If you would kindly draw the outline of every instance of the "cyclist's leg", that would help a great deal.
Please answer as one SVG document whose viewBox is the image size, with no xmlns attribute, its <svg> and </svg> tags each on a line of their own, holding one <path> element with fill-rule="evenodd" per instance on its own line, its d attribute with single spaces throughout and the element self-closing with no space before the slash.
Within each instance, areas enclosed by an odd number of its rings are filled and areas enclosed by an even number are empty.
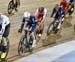
<svg viewBox="0 0 75 62">
<path fill-rule="evenodd" d="M 10 29 L 10 24 L 8 24 L 5 29 L 5 31 L 2 37 L 2 53 L 1 58 L 5 58 L 6 54 L 6 48 L 7 42 L 4 41 L 6 41 L 5 37 L 6 39 L 9 35 Z"/>
<path fill-rule="evenodd" d="M 17 7 L 18 9 L 18 5 L 20 5 L 20 0 L 16 0 L 15 3 L 15 11 L 18 11 Z"/>
<path fill-rule="evenodd" d="M 15 0 L 15 5 L 14 3 L 15 11 L 18 11 L 17 7 L 18 9 L 18 4 L 17 0 Z"/>
<path fill-rule="evenodd" d="M 62 24 L 65 18 L 65 13 L 63 13 L 62 16 L 61 20 L 61 24 Z"/>
<path fill-rule="evenodd" d="M 40 26 L 40 33 L 42 36 L 44 25 L 44 23 L 41 23 Z"/>
<path fill-rule="evenodd" d="M 39 36 L 40 38 L 43 32 L 43 27 L 44 29 L 43 23 L 40 22 L 39 25 Z"/>
<path fill-rule="evenodd" d="M 33 40 L 32 48 L 33 46 L 33 49 L 36 45 L 36 41 L 35 32 L 37 28 L 37 25 L 33 25 L 35 26 L 32 26 L 31 33 Z"/>
<path fill-rule="evenodd" d="M 56 25 L 54 25 L 55 28 L 59 30 L 60 28 L 60 16 L 56 17 L 54 20 L 54 22 L 59 23 Z"/>
<path fill-rule="evenodd" d="M 43 28 L 44 28 L 42 20 L 43 20 L 43 17 L 40 17 L 39 20 L 40 20 L 39 23 L 39 36 L 40 38 L 43 32 Z"/>
<path fill-rule="evenodd" d="M 60 19 L 56 20 L 58 21 L 57 24 L 58 22 L 57 29 L 59 30 L 61 26 L 61 20 Z"/>
<path fill-rule="evenodd" d="M 34 33 L 34 32 L 31 33 L 33 40 L 32 46 L 33 48 L 36 47 L 36 39 Z"/>
<path fill-rule="evenodd" d="M 15 10 L 17 13 L 18 9 L 17 8 L 18 6 L 16 2 L 14 6 L 15 6 Z"/>
<path fill-rule="evenodd" d="M 29 30 L 30 28 L 30 24 L 28 22 L 25 27 L 26 30 Z M 29 36 L 27 36 L 28 44 L 29 42 Z"/>
</svg>

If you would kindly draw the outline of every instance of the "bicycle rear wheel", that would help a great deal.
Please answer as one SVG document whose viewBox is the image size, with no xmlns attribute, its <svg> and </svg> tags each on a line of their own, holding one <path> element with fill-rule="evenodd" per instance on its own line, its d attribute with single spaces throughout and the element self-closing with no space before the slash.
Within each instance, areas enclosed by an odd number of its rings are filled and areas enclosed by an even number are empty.
<svg viewBox="0 0 75 62">
<path fill-rule="evenodd" d="M 11 14 L 14 8 L 14 5 L 12 1 L 10 1 L 8 5 L 8 14 Z"/>
</svg>

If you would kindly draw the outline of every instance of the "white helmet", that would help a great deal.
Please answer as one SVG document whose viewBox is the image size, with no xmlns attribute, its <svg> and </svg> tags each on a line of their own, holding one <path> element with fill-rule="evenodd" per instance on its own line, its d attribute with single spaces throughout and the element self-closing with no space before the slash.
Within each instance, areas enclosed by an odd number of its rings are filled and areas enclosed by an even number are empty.
<svg viewBox="0 0 75 62">
<path fill-rule="evenodd" d="M 24 12 L 24 16 L 25 18 L 29 18 L 30 16 L 30 12 Z"/>
</svg>

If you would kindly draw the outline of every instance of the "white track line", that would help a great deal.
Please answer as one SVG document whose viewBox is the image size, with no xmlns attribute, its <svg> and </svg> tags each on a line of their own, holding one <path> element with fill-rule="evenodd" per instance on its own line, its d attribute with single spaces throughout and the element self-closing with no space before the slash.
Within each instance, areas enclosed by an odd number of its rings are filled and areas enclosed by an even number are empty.
<svg viewBox="0 0 75 62">
<path fill-rule="evenodd" d="M 57 58 L 61 57 L 61 56 L 66 54 L 75 50 L 75 40 L 71 41 L 55 46 L 44 50 L 43 50 L 36 53 L 28 56 L 20 59 L 14 62 L 50 62 L 56 59 Z"/>
</svg>

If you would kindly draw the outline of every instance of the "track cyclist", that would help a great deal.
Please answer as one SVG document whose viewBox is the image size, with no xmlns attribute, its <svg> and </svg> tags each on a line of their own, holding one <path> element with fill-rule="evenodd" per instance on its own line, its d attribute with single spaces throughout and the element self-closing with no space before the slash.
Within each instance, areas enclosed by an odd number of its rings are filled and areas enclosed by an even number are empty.
<svg viewBox="0 0 75 62">
<path fill-rule="evenodd" d="M 38 20 L 39 26 L 38 30 L 39 32 L 39 36 L 40 38 L 43 32 L 44 26 L 44 21 L 46 17 L 47 11 L 48 10 L 44 7 L 40 7 L 36 10 L 35 15 L 36 19 Z"/>
<path fill-rule="evenodd" d="M 60 5 L 56 4 L 52 11 L 51 17 L 55 18 L 54 19 L 54 21 L 60 22 L 57 28 L 59 30 L 61 26 L 62 22 L 63 24 L 64 18 L 64 10 L 62 5 Z"/>
<path fill-rule="evenodd" d="M 61 5 L 56 4 L 52 11 L 51 17 L 53 17 L 56 21 L 58 18 L 58 21 L 61 17 L 61 23 L 63 23 L 64 19 L 64 14 L 65 12 L 63 6 Z M 58 14 L 57 15 L 57 13 L 58 13 Z"/>
<path fill-rule="evenodd" d="M 7 16 L 2 14 L 1 12 L 0 14 L 0 39 L 3 43 L 4 44 L 0 45 L 0 51 L 2 52 L 1 57 L 2 59 L 6 57 L 6 45 L 7 45 L 5 41 L 4 41 L 7 36 L 8 38 L 10 31 L 10 22 L 8 17 Z"/>
<path fill-rule="evenodd" d="M 32 35 L 33 39 L 32 49 L 33 48 L 36 46 L 36 41 L 35 34 L 34 34 L 37 28 L 38 24 L 38 22 L 36 18 L 34 17 L 36 16 L 31 15 L 30 12 L 24 12 L 22 23 L 20 28 L 19 31 L 21 33 L 23 29 L 24 25 L 25 24 L 26 24 L 25 27 L 26 28 L 29 30 L 30 30 L 30 35 Z"/>
</svg>

